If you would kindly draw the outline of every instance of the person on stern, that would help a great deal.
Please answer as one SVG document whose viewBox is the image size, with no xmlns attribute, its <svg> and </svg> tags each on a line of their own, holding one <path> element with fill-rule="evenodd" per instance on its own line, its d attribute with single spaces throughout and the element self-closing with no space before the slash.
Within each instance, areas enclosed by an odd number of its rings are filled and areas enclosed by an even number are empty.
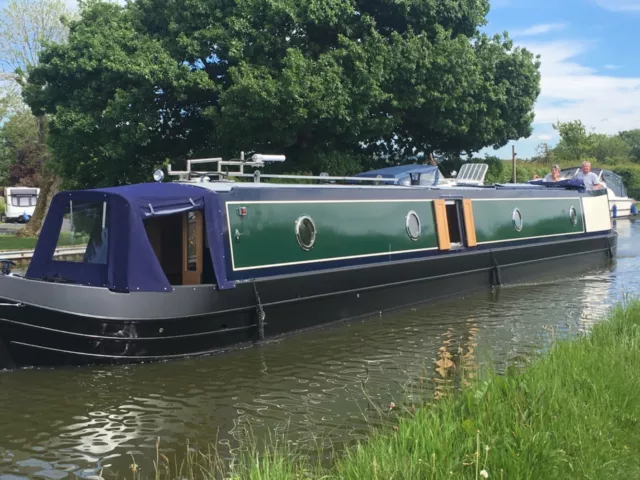
<svg viewBox="0 0 640 480">
<path fill-rule="evenodd" d="M 582 180 L 587 190 L 595 190 L 603 188 L 602 183 L 598 179 L 597 175 L 591 171 L 591 163 L 587 161 L 583 161 L 581 170 L 576 174 L 575 178 Z"/>
</svg>

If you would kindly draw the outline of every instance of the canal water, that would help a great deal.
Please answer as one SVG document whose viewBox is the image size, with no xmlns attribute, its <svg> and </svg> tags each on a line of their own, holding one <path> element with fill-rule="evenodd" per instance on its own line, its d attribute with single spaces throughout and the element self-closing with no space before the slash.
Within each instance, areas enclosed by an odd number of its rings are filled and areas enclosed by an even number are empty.
<svg viewBox="0 0 640 480">
<path fill-rule="evenodd" d="M 393 401 L 409 400 L 416 384 L 435 385 L 428 395 L 445 395 L 453 379 L 470 378 L 480 365 L 500 367 L 510 363 L 522 364 L 531 354 L 551 344 L 554 339 L 584 333 L 616 303 L 640 292 L 640 221 L 618 220 L 619 237 L 617 262 L 576 276 L 502 287 L 444 300 L 436 303 L 290 337 L 279 342 L 205 358 L 128 367 L 41 369 L 0 372 L 0 480 L 31 478 L 89 478 L 101 469 L 130 478 L 131 454 L 146 473 L 151 473 L 157 437 L 169 459 L 183 452 L 187 441 L 201 445 L 216 443 L 221 450 L 232 453 L 246 447 L 247 431 L 259 436 L 268 431 L 281 432 L 289 442 L 302 448 L 316 448 L 318 441 L 336 446 L 366 436 L 369 421 L 377 416 L 372 404 L 384 409 Z"/>
</svg>

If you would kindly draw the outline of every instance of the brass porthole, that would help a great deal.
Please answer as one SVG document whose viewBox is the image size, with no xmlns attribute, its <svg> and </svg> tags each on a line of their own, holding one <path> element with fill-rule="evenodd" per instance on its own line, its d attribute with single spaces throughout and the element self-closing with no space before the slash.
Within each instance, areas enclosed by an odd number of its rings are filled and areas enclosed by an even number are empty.
<svg viewBox="0 0 640 480">
<path fill-rule="evenodd" d="M 306 214 L 298 218 L 295 223 L 295 230 L 297 242 L 302 249 L 309 252 L 313 247 L 315 243 L 317 232 L 315 224 L 312 218 Z"/>
<path fill-rule="evenodd" d="M 514 229 L 519 232 L 522 230 L 523 226 L 523 220 L 522 215 L 519 209 L 515 208 L 512 213 L 512 220 Z"/>
<path fill-rule="evenodd" d="M 413 211 L 409 211 L 406 217 L 406 230 L 408 235 L 411 240 L 416 241 L 419 239 L 421 231 L 421 224 L 420 219 L 416 212 L 412 210 Z"/>
<path fill-rule="evenodd" d="M 571 224 L 571 225 L 575 227 L 577 224 L 578 223 L 577 212 L 574 206 L 571 206 L 569 210 L 569 217 Z"/>
</svg>

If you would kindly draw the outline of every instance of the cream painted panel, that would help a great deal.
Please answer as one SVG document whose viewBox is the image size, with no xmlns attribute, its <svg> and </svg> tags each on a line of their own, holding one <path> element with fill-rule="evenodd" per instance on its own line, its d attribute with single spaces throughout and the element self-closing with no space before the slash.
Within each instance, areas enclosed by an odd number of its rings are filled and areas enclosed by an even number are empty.
<svg viewBox="0 0 640 480">
<path fill-rule="evenodd" d="M 611 219 L 607 194 L 593 197 L 589 196 L 582 197 L 582 202 L 585 221 L 586 232 L 593 232 L 609 230 L 611 229 Z"/>
</svg>

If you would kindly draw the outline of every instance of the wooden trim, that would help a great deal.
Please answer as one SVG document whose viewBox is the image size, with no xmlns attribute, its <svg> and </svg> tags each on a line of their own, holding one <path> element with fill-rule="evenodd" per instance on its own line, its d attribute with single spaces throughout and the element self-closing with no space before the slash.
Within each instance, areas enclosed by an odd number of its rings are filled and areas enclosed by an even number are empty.
<svg viewBox="0 0 640 480">
<path fill-rule="evenodd" d="M 440 250 L 451 250 L 451 245 L 448 224 L 446 210 L 445 200 L 441 199 L 433 199 L 435 221 L 436 225 L 436 230 L 438 241 L 438 246 Z"/>
<path fill-rule="evenodd" d="M 463 199 L 462 203 L 463 209 L 463 213 L 465 229 L 467 245 L 469 247 L 473 247 L 477 246 L 477 241 L 473 214 L 472 199 Z"/>
<path fill-rule="evenodd" d="M 183 230 L 182 234 L 183 239 L 182 246 L 182 285 L 197 285 L 201 284 L 201 280 L 203 267 L 203 229 L 202 214 L 200 211 L 183 213 Z M 195 219 L 196 259 L 196 270 L 188 270 L 188 240 L 189 214 L 195 214 Z"/>
</svg>

